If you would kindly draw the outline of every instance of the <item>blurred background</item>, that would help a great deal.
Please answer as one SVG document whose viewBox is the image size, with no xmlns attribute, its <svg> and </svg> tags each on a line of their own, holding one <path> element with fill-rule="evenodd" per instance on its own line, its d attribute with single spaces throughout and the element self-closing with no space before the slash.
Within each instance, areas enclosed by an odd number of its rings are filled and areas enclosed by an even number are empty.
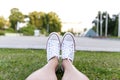
<svg viewBox="0 0 120 80">
<path fill-rule="evenodd" d="M 120 33 L 119 26 L 119 15 L 120 9 L 119 4 L 117 0 L 72 0 L 36 0 L 38 1 L 30 0 L 31 1 L 27 0 L 23 1 L 19 0 L 15 1 L 16 0 L 0 0 L 0 35 L 8 35 L 12 33 L 18 33 L 24 35 L 33 35 L 38 33 L 39 34 L 44 35 L 48 34 L 52 32 L 58 32 L 61 34 L 62 34 L 68 31 L 73 33 L 77 36 L 97 37 L 118 37 L 120 36 L 119 31 Z"/>
</svg>

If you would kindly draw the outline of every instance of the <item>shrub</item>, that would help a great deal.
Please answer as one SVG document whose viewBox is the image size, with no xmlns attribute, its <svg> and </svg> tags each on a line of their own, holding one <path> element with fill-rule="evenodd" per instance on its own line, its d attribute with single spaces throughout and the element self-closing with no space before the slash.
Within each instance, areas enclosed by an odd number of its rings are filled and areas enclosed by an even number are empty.
<svg viewBox="0 0 120 80">
<path fill-rule="evenodd" d="M 21 28 L 19 32 L 22 33 L 23 33 L 23 35 L 29 36 L 34 35 L 35 26 L 34 26 L 30 24 L 28 24 L 28 25 L 22 28 Z"/>
<path fill-rule="evenodd" d="M 5 35 L 4 31 L 0 30 L 0 35 Z"/>
<path fill-rule="evenodd" d="M 7 28 L 9 29 L 5 29 L 5 32 L 12 33 L 14 33 L 16 31 L 12 28 Z"/>
</svg>

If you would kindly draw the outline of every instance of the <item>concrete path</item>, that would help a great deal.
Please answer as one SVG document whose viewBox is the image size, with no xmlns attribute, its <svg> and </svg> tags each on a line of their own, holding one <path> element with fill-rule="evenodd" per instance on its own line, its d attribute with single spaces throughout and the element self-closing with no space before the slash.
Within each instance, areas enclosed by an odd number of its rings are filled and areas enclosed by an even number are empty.
<svg viewBox="0 0 120 80">
<path fill-rule="evenodd" d="M 46 48 L 46 44 L 47 40 L 48 37 L 43 37 L 45 36 L 40 37 L 28 36 L 0 36 L 0 48 L 22 48 L 29 49 L 27 48 L 36 49 L 44 49 Z M 80 50 L 91 51 L 105 51 L 116 52 L 120 52 L 120 40 L 102 39 L 91 38 L 79 37 L 75 37 L 76 43 L 76 50 Z M 61 38 L 62 40 L 62 37 Z"/>
</svg>

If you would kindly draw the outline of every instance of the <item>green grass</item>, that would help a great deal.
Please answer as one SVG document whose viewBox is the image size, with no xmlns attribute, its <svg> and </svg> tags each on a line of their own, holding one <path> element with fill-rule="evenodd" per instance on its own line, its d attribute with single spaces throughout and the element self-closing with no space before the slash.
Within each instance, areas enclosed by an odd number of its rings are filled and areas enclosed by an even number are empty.
<svg viewBox="0 0 120 80">
<path fill-rule="evenodd" d="M 40 68 L 46 64 L 47 63 L 46 58 L 46 52 L 45 50 L 41 50 L 23 49 L 0 49 L 0 80 L 26 80 L 24 79 L 34 71 Z M 93 52 L 81 51 L 77 51 L 75 54 L 75 59 L 73 64 L 74 64 L 77 69 L 88 76 L 90 80 L 120 80 L 120 53 L 100 52 Z M 59 80 L 61 80 L 62 71 L 61 73 L 60 69 L 57 73 L 57 75 L 59 78 Z"/>
</svg>

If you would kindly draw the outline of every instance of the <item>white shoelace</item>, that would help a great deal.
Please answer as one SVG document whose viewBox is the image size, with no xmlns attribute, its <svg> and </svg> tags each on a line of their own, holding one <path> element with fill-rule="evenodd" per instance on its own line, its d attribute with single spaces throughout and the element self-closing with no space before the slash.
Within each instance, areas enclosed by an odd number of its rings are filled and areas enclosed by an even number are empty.
<svg viewBox="0 0 120 80">
<path fill-rule="evenodd" d="M 62 53 L 63 51 L 62 55 L 63 59 L 66 58 L 72 59 L 73 61 L 74 53 L 74 45 L 72 44 L 75 44 L 70 41 L 65 41 L 63 44 Z"/>
<path fill-rule="evenodd" d="M 49 47 L 48 52 L 48 60 L 55 56 L 59 57 L 59 54 L 58 56 L 59 53 L 59 49 L 60 51 L 59 46 L 60 48 L 59 43 L 59 41 L 55 40 L 50 40 L 48 43 L 48 49 Z"/>
</svg>

